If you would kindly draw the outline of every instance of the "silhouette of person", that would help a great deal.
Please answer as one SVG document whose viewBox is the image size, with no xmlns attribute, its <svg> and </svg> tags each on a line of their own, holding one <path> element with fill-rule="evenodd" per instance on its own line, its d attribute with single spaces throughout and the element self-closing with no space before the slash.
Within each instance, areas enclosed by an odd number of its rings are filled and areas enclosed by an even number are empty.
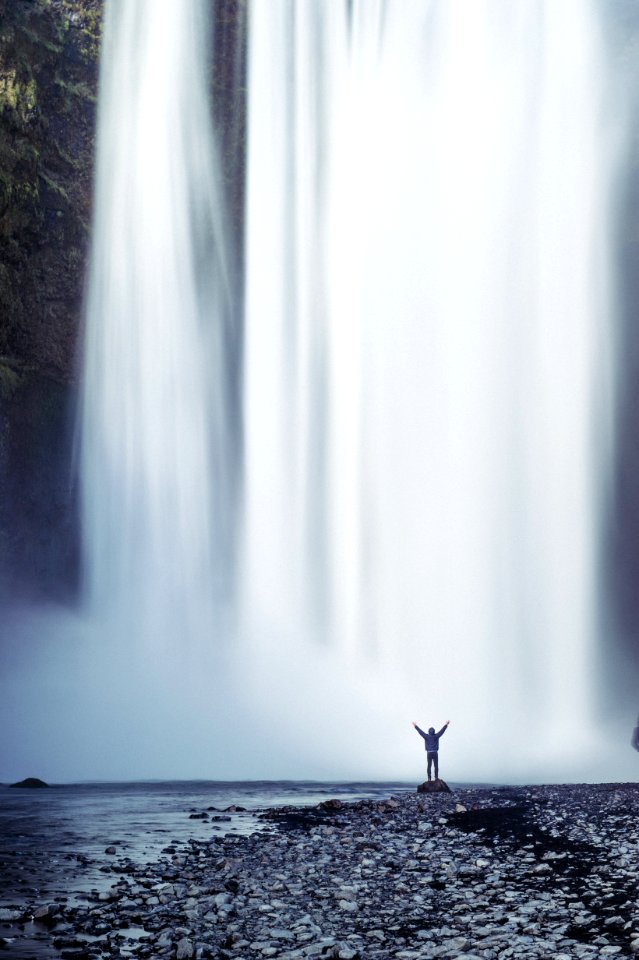
<svg viewBox="0 0 639 960">
<path fill-rule="evenodd" d="M 438 758 L 439 740 L 446 730 L 450 722 L 448 719 L 439 732 L 436 733 L 434 727 L 430 727 L 427 734 L 413 721 L 412 725 L 425 741 L 425 748 L 427 752 L 427 771 L 428 781 L 431 781 L 431 769 L 434 765 L 435 780 L 439 780 L 438 773 Z"/>
<path fill-rule="evenodd" d="M 631 740 L 631 745 L 635 750 L 639 751 L 639 717 L 637 720 L 637 724 L 634 728 Z"/>
</svg>

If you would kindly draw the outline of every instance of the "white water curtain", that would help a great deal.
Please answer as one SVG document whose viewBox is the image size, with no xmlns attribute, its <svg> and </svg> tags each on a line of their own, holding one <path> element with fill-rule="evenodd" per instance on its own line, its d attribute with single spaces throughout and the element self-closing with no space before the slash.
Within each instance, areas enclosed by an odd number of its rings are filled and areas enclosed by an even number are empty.
<svg viewBox="0 0 639 960">
<path fill-rule="evenodd" d="M 82 479 L 85 556 L 89 597 L 98 615 L 118 621 L 122 631 L 144 637 L 153 647 L 204 632 L 212 643 L 210 618 L 213 599 L 224 576 L 232 497 L 229 461 L 230 433 L 225 342 L 229 320 L 225 228 L 210 112 L 207 4 L 203 0 L 107 2 L 101 80 L 95 217 L 86 328 L 82 404 Z"/>
<path fill-rule="evenodd" d="M 594 718 L 600 511 L 606 486 L 612 349 L 609 316 L 609 158 L 601 127 L 603 58 L 595 6 L 586 0 L 385 0 L 316 3 L 312 0 L 253 0 L 251 12 L 247 250 L 245 601 L 250 628 L 274 651 L 311 640 L 334 650 L 335 676 L 349 677 L 354 692 L 364 664 L 396 682 L 405 703 L 427 704 L 430 717 L 454 715 L 470 730 L 507 715 L 511 749 L 534 717 L 540 750 L 553 742 L 553 729 L 578 738 Z M 479 756 L 471 734 L 467 752 Z"/>
</svg>

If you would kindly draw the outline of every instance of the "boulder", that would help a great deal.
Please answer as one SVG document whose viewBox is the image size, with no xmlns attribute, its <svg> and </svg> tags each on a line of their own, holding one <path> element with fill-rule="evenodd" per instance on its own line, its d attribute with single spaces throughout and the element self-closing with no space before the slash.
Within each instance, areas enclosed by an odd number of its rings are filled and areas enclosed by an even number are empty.
<svg viewBox="0 0 639 960">
<path fill-rule="evenodd" d="M 37 778 L 29 777 L 17 783 L 10 784 L 9 786 L 15 788 L 45 788 L 49 786 L 47 783 Z"/>
<path fill-rule="evenodd" d="M 58 911 L 57 905 L 53 904 L 49 904 L 40 907 L 35 910 L 33 915 L 35 920 L 41 920 L 47 917 L 54 916 Z"/>
<path fill-rule="evenodd" d="M 451 791 L 447 784 L 442 779 L 435 779 L 437 780 L 424 782 L 417 786 L 417 793 L 431 793 L 446 792 L 450 793 Z"/>
</svg>

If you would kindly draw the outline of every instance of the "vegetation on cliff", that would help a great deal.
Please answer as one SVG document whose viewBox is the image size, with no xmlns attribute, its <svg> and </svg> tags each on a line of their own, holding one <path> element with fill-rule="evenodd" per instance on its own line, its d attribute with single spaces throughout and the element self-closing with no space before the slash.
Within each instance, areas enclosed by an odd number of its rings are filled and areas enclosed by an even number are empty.
<svg viewBox="0 0 639 960">
<path fill-rule="evenodd" d="M 40 590 L 56 592 L 61 580 L 68 586 L 74 579 L 76 548 L 74 501 L 69 464 L 71 444 L 68 413 L 69 392 L 65 385 L 73 375 L 89 234 L 102 0 L 0 0 L 0 470 L 3 492 L 0 504 L 0 587 L 15 589 L 36 581 Z"/>
<path fill-rule="evenodd" d="M 97 86 L 97 62 L 102 0 L 0 0 L 0 378 L 5 396 L 22 371 L 32 368 L 58 379 L 67 379 L 71 373 L 82 292 L 90 215 Z"/>
</svg>

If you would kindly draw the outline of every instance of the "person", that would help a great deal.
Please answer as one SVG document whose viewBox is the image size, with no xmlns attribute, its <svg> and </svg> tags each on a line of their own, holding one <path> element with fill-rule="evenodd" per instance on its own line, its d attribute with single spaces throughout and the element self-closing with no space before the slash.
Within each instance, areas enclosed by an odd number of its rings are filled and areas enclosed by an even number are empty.
<svg viewBox="0 0 639 960">
<path fill-rule="evenodd" d="M 639 751 L 639 718 L 638 716 L 637 723 L 634 729 L 632 735 L 631 744 L 635 750 Z"/>
<path fill-rule="evenodd" d="M 425 742 L 425 748 L 427 752 L 427 771 L 428 781 L 431 781 L 431 769 L 434 765 L 435 780 L 439 780 L 438 773 L 438 758 L 439 740 L 446 730 L 450 722 L 448 719 L 439 732 L 436 733 L 434 727 L 430 727 L 427 734 L 413 721 L 412 725 L 422 737 Z"/>
</svg>

